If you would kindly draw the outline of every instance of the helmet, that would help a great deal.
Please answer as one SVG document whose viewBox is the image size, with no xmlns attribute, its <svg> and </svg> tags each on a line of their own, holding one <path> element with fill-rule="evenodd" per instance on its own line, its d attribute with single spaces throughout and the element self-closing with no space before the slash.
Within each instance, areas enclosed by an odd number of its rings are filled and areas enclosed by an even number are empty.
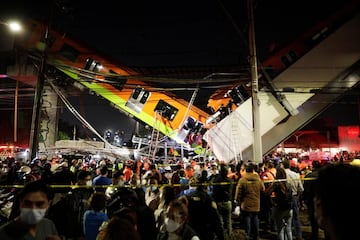
<svg viewBox="0 0 360 240">
<path fill-rule="evenodd" d="M 31 172 L 31 168 L 29 166 L 23 165 L 25 166 L 21 166 L 19 170 L 17 172 L 21 173 L 28 174 Z"/>
</svg>

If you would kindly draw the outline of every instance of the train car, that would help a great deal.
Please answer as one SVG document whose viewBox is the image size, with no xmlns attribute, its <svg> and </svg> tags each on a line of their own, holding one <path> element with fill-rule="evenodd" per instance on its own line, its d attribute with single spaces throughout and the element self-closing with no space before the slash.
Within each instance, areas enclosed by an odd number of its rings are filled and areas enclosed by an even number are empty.
<svg viewBox="0 0 360 240">
<path fill-rule="evenodd" d="M 46 24 L 30 19 L 25 29 L 29 30 L 23 36 L 17 39 L 17 45 L 33 53 L 39 57 L 46 57 L 46 64 L 52 66 L 69 76 L 75 81 L 72 83 L 82 89 L 86 88 L 98 95 L 106 99 L 115 107 L 127 114 L 157 130 L 163 134 L 180 143 L 186 142 L 190 135 L 197 134 L 203 127 L 209 114 L 195 106 L 190 102 L 180 98 L 174 94 L 166 91 L 158 91 L 150 84 L 142 80 L 143 76 L 127 67 L 116 64 L 110 59 L 102 55 L 80 43 L 66 36 L 52 27 L 50 30 Z"/>
<path fill-rule="evenodd" d="M 270 54 L 272 55 L 258 65 L 259 78 L 259 88 L 265 87 L 276 95 L 277 91 L 271 87 L 272 79 L 273 79 L 294 63 L 308 52 L 345 22 L 353 17 L 359 11 L 359 1 L 355 0 L 349 2 L 341 8 L 334 14 L 316 24 L 289 44 Z M 228 110 L 233 111 L 242 103 L 251 96 L 251 83 L 248 84 L 234 85 L 232 87 L 219 89 L 210 96 L 207 106 L 214 112 L 214 116 L 219 115 L 218 111 L 223 112 L 225 107 Z M 293 89 L 280 89 L 284 91 L 293 91 Z M 281 98 L 278 94 L 276 97 L 281 103 Z"/>
</svg>

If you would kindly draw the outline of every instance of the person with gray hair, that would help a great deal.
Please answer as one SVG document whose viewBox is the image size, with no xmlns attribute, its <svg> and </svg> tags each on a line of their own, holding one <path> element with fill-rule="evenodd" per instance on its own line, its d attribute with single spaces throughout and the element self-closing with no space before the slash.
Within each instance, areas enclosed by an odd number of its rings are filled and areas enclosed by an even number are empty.
<svg viewBox="0 0 360 240">
<path fill-rule="evenodd" d="M 290 169 L 290 161 L 285 159 L 282 163 L 282 164 L 285 170 L 287 182 L 289 183 L 292 189 L 293 198 L 292 199 L 292 211 L 293 209 L 292 224 L 293 226 L 295 231 L 294 231 L 296 239 L 297 240 L 302 240 L 302 234 L 301 223 L 299 218 L 300 212 L 300 200 L 304 189 L 300 176 L 300 174 Z"/>
</svg>

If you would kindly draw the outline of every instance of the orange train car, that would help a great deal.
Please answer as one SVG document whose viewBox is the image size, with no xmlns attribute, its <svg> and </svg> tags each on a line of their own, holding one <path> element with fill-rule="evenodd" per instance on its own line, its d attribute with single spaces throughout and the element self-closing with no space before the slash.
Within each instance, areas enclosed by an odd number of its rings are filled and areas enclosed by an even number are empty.
<svg viewBox="0 0 360 240">
<path fill-rule="evenodd" d="M 44 53 L 46 56 L 46 63 L 53 66 L 74 80 L 74 85 L 86 88 L 109 101 L 111 105 L 119 109 L 125 113 L 150 126 L 155 128 L 163 134 L 180 143 L 185 143 L 189 141 L 190 137 L 203 129 L 209 114 L 185 100 L 180 98 L 174 94 L 163 91 L 153 91 L 154 87 L 142 80 L 138 73 L 127 67 L 116 64 L 108 58 L 103 56 L 80 43 L 64 35 L 60 32 L 53 29 L 48 29 L 46 25 L 40 22 L 31 19 L 26 26 L 27 32 L 17 39 L 17 45 L 39 57 Z"/>
<path fill-rule="evenodd" d="M 271 81 L 277 76 L 303 56 L 345 22 L 353 17 L 359 10 L 359 1 L 355 0 L 349 2 L 339 9 L 332 15 L 316 24 L 288 45 L 272 53 L 271 56 L 262 62 L 259 68 L 259 85 L 271 85 Z M 251 85 L 242 84 L 240 85 L 234 85 L 228 88 L 219 89 L 210 96 L 207 106 L 215 113 L 224 108 L 228 107 L 233 111 L 243 102 L 248 98 L 251 97 Z"/>
</svg>

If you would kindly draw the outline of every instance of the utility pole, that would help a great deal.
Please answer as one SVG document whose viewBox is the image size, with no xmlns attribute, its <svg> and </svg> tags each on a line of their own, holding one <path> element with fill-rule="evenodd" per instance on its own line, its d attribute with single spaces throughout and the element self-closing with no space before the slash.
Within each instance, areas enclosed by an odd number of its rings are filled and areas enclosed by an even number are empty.
<svg viewBox="0 0 360 240">
<path fill-rule="evenodd" d="M 37 83 L 35 91 L 33 111 L 32 116 L 32 120 L 30 134 L 30 139 L 29 144 L 30 154 L 31 158 L 30 161 L 38 157 L 38 152 L 40 133 L 41 118 L 42 98 L 44 87 L 45 77 L 46 55 L 46 47 L 48 36 L 48 26 L 45 33 L 44 42 L 44 46 L 41 57 L 39 68 Z"/>
<path fill-rule="evenodd" d="M 254 5 L 253 0 L 248 0 L 248 11 L 249 33 L 249 45 L 251 73 L 252 87 L 252 106 L 253 128 L 253 162 L 257 163 L 262 162 L 262 142 L 260 128 L 260 101 L 258 97 L 258 77 L 257 66 L 256 47 L 255 38 L 254 15 L 254 11 L 253 7 Z"/>
<path fill-rule="evenodd" d="M 18 143 L 17 142 L 17 133 L 18 117 L 18 96 L 19 86 L 19 82 L 17 79 L 16 81 L 15 93 L 14 106 L 14 144 Z"/>
</svg>

